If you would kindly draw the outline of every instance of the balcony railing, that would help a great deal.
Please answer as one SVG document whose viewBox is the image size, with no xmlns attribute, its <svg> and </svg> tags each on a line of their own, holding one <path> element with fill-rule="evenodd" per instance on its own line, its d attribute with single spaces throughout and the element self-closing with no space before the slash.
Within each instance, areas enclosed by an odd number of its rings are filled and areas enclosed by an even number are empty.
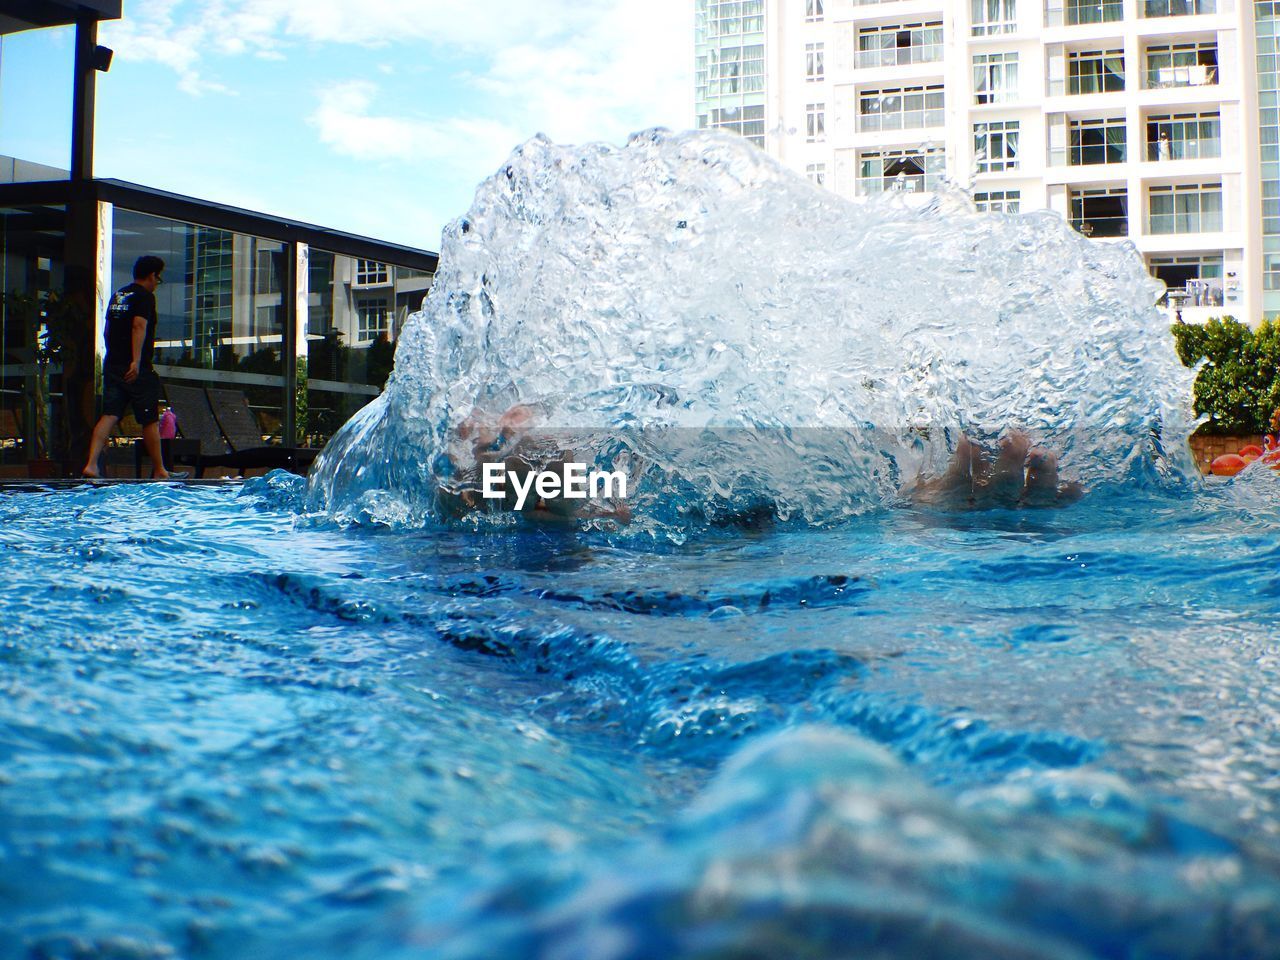
<svg viewBox="0 0 1280 960">
<path fill-rule="evenodd" d="M 1220 279 L 1208 280 L 1193 280 L 1187 281 L 1185 286 L 1167 289 L 1164 295 L 1156 303 L 1163 308 L 1173 302 L 1180 308 L 1209 307 L 1222 307 L 1224 302 Z"/>
<path fill-rule="evenodd" d="M 1163 235 L 1220 232 L 1223 228 L 1223 215 L 1221 210 L 1211 210 L 1151 213 L 1149 220 L 1149 233 L 1153 235 Z"/>
<path fill-rule="evenodd" d="M 860 68 L 867 68 L 905 65 L 940 61 L 944 58 L 942 44 L 921 44 L 911 46 L 882 49 L 870 49 L 857 51 L 856 65 Z"/>
<path fill-rule="evenodd" d="M 1143 0 L 1141 7 L 1143 17 L 1150 18 L 1191 15 L 1210 14 L 1218 12 L 1218 5 L 1217 0 Z"/>
<path fill-rule="evenodd" d="M 1148 140 L 1147 160 L 1160 161 L 1190 159 L 1204 159 L 1219 158 L 1221 154 L 1221 138 L 1185 139 L 1170 139 Z"/>
<path fill-rule="evenodd" d="M 879 177 L 859 177 L 856 183 L 858 196 L 869 196 L 889 192 L 919 193 L 936 191 L 940 188 L 943 178 L 942 174 L 930 174 L 902 175 Z"/>
<path fill-rule="evenodd" d="M 887 113 L 859 114 L 858 132 L 871 132 L 940 127 L 945 126 L 945 109 L 938 108 Z"/>
<path fill-rule="evenodd" d="M 1101 2 L 1074 4 L 1048 7 L 1045 12 L 1046 25 L 1051 27 L 1116 22 L 1123 19 L 1123 0 L 1101 0 Z"/>
<path fill-rule="evenodd" d="M 1085 236 L 1096 238 L 1107 238 L 1128 236 L 1128 220 L 1127 216 L 1112 215 L 1114 216 L 1088 216 L 1072 217 L 1071 222 L 1072 227 Z"/>
<path fill-rule="evenodd" d="M 1072 166 L 1087 166 L 1116 164 L 1126 162 L 1126 152 L 1125 145 L 1122 141 L 1115 144 L 1082 144 L 1069 146 L 1067 153 L 1068 164 Z"/>
<path fill-rule="evenodd" d="M 1149 69 L 1146 76 L 1146 89 L 1162 89 L 1214 85 L 1218 84 L 1218 68 L 1213 65 L 1191 65 L 1189 66 L 1174 66 Z"/>
</svg>

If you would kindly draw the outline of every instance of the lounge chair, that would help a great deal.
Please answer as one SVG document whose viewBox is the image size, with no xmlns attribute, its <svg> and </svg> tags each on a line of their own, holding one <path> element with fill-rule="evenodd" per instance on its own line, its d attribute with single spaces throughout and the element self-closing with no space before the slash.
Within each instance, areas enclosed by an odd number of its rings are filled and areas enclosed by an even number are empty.
<svg viewBox="0 0 1280 960">
<path fill-rule="evenodd" d="M 266 445 L 243 391 L 165 384 L 166 396 L 177 417 L 178 430 L 184 438 L 198 440 L 199 449 L 195 456 L 175 452 L 173 461 L 192 466 L 196 477 L 202 477 L 205 469 L 223 467 L 237 470 L 242 477 L 246 470 L 281 468 L 303 474 L 320 451 L 313 449 Z"/>
<path fill-rule="evenodd" d="M 318 455 L 320 449 L 277 445 L 264 446 L 261 428 L 242 390 L 208 387 L 206 391 L 216 420 L 233 451 L 249 454 L 255 450 L 272 452 L 280 462 L 271 465 L 282 466 L 290 471 L 304 474 Z"/>
<path fill-rule="evenodd" d="M 25 440 L 21 425 L 16 411 L 9 409 L 0 409 L 0 447 L 5 448 L 22 446 Z"/>
</svg>

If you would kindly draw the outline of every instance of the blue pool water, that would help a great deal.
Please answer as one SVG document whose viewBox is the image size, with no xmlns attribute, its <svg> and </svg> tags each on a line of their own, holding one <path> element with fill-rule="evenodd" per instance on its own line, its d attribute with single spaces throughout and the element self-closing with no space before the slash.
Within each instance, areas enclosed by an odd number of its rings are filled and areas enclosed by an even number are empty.
<svg viewBox="0 0 1280 960">
<path fill-rule="evenodd" d="M 0 957 L 924 957 L 1278 957 L 1280 941 L 1280 483 L 1256 472 L 1232 483 L 1172 492 L 1101 489 L 1068 509 L 959 513 L 884 507 L 832 528 L 720 533 L 679 547 L 524 527 L 486 532 L 345 527 L 306 512 L 302 481 L 278 474 L 237 487 L 128 486 L 0 495 L 0 555 L 4 632 L 0 648 Z"/>
</svg>

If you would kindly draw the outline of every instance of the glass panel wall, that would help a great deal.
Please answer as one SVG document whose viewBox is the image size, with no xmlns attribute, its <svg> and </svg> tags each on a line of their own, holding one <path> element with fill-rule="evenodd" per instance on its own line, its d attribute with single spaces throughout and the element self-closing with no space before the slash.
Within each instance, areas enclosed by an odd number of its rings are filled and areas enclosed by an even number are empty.
<svg viewBox="0 0 1280 960">
<path fill-rule="evenodd" d="M 1127 189 L 1123 187 L 1102 187 L 1104 188 L 1072 190 L 1070 194 L 1071 210 L 1071 224 L 1078 232 L 1091 237 L 1122 237 L 1128 235 L 1128 200 Z"/>
<path fill-rule="evenodd" d="M 156 292 L 158 319 L 153 360 L 164 384 L 232 391 L 212 399 L 214 416 L 224 412 L 219 405 L 245 398 L 257 429 L 249 431 L 241 443 L 280 444 L 282 439 L 284 360 L 282 355 L 284 324 L 282 284 L 286 268 L 284 243 L 117 208 L 113 216 L 111 278 L 113 291 L 131 282 L 133 262 L 146 253 L 165 260 L 164 281 Z M 196 424 L 183 425 L 183 409 L 175 408 L 180 434 L 190 438 Z M 127 434 L 137 429 L 126 419 L 122 431 Z M 102 330 L 98 330 L 98 349 L 102 351 Z"/>
<path fill-rule="evenodd" d="M 47 297 L 63 294 L 66 209 L 58 204 L 0 208 L 0 291 L 5 295 L 0 302 L 0 471 L 25 474 L 27 461 L 49 455 L 57 448 L 62 436 L 61 371 L 56 359 L 57 304 L 49 305 Z"/>
<path fill-rule="evenodd" d="M 1126 126 L 1124 117 L 1071 120 L 1069 132 L 1070 137 L 1069 160 L 1070 165 L 1087 165 L 1121 163 L 1126 161 Z"/>
<path fill-rule="evenodd" d="M 1149 18 L 1217 13 L 1218 7 L 1217 0 L 1144 0 L 1142 7 L 1142 15 Z"/>
<path fill-rule="evenodd" d="M 1068 54 L 1068 94 L 1075 95 L 1123 91 L 1125 87 L 1124 55 L 1122 50 L 1073 52 Z"/>
<path fill-rule="evenodd" d="M 1219 112 L 1198 114 L 1193 113 L 1170 115 L 1152 116 L 1147 119 L 1148 160 L 1162 161 L 1183 159 L 1216 158 L 1221 155 L 1221 121 Z"/>
<path fill-rule="evenodd" d="M 299 317 L 299 327 L 305 331 L 305 353 L 298 357 L 299 399 L 297 416 L 298 446 L 322 446 L 342 424 L 383 390 L 393 365 L 396 341 L 408 316 L 419 310 L 434 277 L 431 273 L 389 263 L 358 259 L 311 247 L 307 255 L 306 317 Z"/>
<path fill-rule="evenodd" d="M 72 110 L 74 65 L 74 27 L 60 27 L 21 31 L 0 37 L 0 183 L 58 180 L 67 179 L 71 153 Z"/>
</svg>

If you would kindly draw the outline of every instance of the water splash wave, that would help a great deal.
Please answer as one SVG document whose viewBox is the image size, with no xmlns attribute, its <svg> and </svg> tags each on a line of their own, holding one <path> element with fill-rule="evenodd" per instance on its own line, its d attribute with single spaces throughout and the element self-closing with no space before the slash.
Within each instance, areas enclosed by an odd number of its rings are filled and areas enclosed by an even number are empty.
<svg viewBox="0 0 1280 960">
<path fill-rule="evenodd" d="M 1159 291 L 1130 245 L 1089 242 L 1049 211 L 1012 216 L 975 213 L 962 191 L 952 189 L 930 199 L 890 195 L 875 202 L 852 203 L 810 184 L 737 137 L 655 130 L 634 136 L 625 146 L 559 146 L 536 136 L 479 188 L 472 209 L 444 233 L 440 273 L 423 309 L 405 325 L 388 390 L 335 436 L 312 476 L 311 502 L 345 517 L 414 525 L 446 517 L 438 491 L 454 481 L 458 429 L 477 409 L 495 417 L 514 403 L 532 404 L 543 424 L 570 431 L 579 459 L 641 464 L 638 514 L 649 531 L 676 535 L 705 520 L 764 506 L 784 518 L 822 525 L 881 504 L 920 470 L 938 471 L 961 431 L 990 440 L 1016 425 L 1059 452 L 1064 472 L 1090 485 L 1109 481 L 1182 482 L 1193 472 L 1185 447 L 1189 372 L 1181 367 L 1154 300 Z"/>
</svg>

